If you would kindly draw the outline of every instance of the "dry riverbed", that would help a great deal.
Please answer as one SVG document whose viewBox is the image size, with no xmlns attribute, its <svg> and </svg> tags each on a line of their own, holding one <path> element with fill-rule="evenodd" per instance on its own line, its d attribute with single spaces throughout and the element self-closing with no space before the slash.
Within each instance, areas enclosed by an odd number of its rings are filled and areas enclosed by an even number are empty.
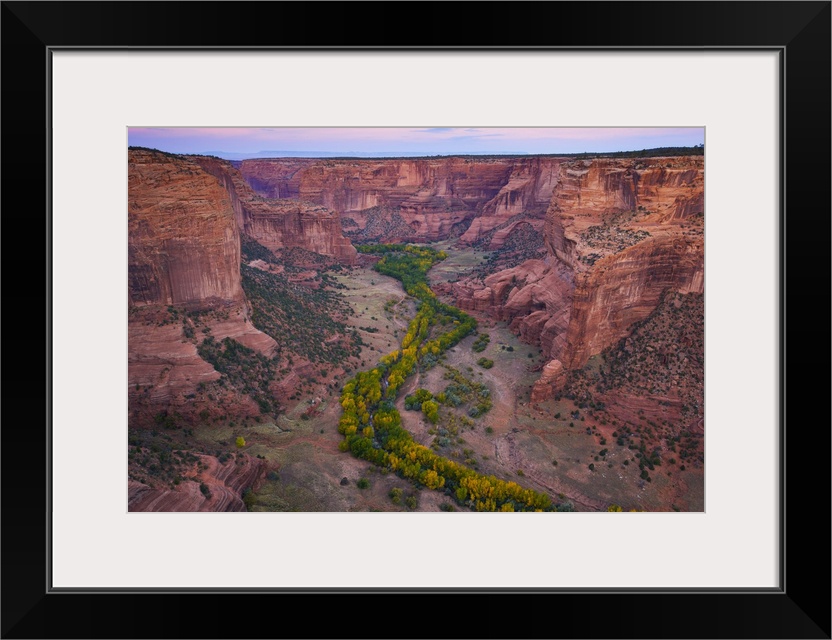
<svg viewBox="0 0 832 640">
<path fill-rule="evenodd" d="M 543 363 L 538 348 L 524 344 L 501 323 L 479 316 L 479 332 L 490 335 L 490 341 L 483 353 L 471 350 L 476 335 L 470 336 L 448 351 L 432 370 L 411 375 L 400 392 L 397 403 L 404 425 L 422 445 L 430 446 L 435 436 L 422 412 L 404 410 L 404 396 L 422 386 L 436 394 L 446 387 L 444 364 L 453 367 L 469 379 L 487 385 L 494 403 L 490 411 L 462 430 L 439 453 L 493 475 L 549 494 L 555 502 L 570 502 L 578 512 L 602 510 L 612 503 L 640 510 L 666 509 L 671 502 L 682 510 L 701 509 L 702 497 L 691 493 L 683 478 L 671 477 L 678 469 L 657 467 L 649 483 L 641 479 L 635 452 L 617 445 L 610 426 L 599 424 L 569 401 L 549 401 L 536 407 L 529 404 L 529 393 Z M 242 429 L 248 453 L 264 456 L 273 471 L 256 494 L 255 511 L 437 511 L 453 502 L 440 492 L 417 489 L 410 483 L 337 449 L 342 437 L 336 432 L 340 413 L 338 388 L 303 397 L 276 421 Z M 357 268 L 335 276 L 347 288 L 340 290 L 356 313 L 348 322 L 362 333 L 362 369 L 372 368 L 383 355 L 397 348 L 416 307 L 404 293 L 399 282 L 367 268 Z M 453 279 L 486 259 L 486 252 L 465 252 L 448 249 L 450 257 L 431 271 L 431 281 Z M 200 432 L 203 441 L 226 441 L 241 431 L 239 427 L 211 427 Z M 476 363 L 482 356 L 495 362 L 489 370 Z"/>
</svg>

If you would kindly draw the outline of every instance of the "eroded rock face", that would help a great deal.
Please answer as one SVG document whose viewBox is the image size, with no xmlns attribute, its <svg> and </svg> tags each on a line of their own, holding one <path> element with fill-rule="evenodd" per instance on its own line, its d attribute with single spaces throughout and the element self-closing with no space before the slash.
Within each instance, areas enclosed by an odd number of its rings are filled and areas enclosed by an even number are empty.
<svg viewBox="0 0 832 640">
<path fill-rule="evenodd" d="M 269 159 L 243 160 L 241 173 L 258 194 L 268 197 L 292 198 L 317 204 L 337 212 L 350 223 L 349 232 L 353 234 L 363 231 L 381 215 L 393 223 L 387 231 L 373 232 L 375 238 L 384 241 L 436 241 L 462 232 L 461 241 L 470 243 L 518 213 L 527 212 L 543 216 L 558 178 L 558 160 L 549 158 L 439 158 L 435 159 L 347 160 Z"/>
<path fill-rule="evenodd" d="M 208 335 L 202 332 L 203 327 L 209 329 L 211 336 L 219 342 L 228 337 L 269 357 L 274 354 L 277 343 L 269 336 L 256 329 L 250 321 L 248 309 L 243 305 L 225 305 L 216 307 L 210 314 L 204 314 L 192 340 L 186 334 L 186 327 L 193 326 L 191 320 L 178 318 L 175 322 L 168 323 L 158 322 L 160 317 L 171 317 L 157 308 L 135 308 L 131 310 L 128 326 L 128 398 L 132 414 L 147 421 L 160 410 L 175 412 L 190 419 L 203 410 L 213 411 L 214 403 L 208 400 L 205 393 L 194 393 L 201 387 L 222 377 L 211 364 L 202 359 L 197 351 L 197 342 Z M 233 396 L 222 398 L 226 406 L 237 415 L 259 415 L 258 407 L 246 396 Z"/>
<path fill-rule="evenodd" d="M 343 235 L 339 213 L 318 204 L 303 200 L 267 197 L 256 194 L 240 173 L 230 162 L 211 157 L 193 155 L 192 159 L 206 171 L 216 177 L 229 193 L 239 229 L 245 234 L 272 250 L 287 248 L 298 248 L 333 257 L 345 264 L 355 264 L 357 252 L 349 240 Z M 266 191 L 270 193 L 281 192 L 278 188 Z"/>
<path fill-rule="evenodd" d="M 591 355 L 599 353 L 625 335 L 634 322 L 643 320 L 655 309 L 666 291 L 675 290 L 685 293 L 702 293 L 704 284 L 704 254 L 701 240 L 691 240 L 678 233 L 649 239 L 616 254 L 610 255 L 597 262 L 594 267 L 579 274 L 573 296 L 572 314 L 567 335 L 568 353 L 564 359 L 569 369 L 583 366 Z"/>
<path fill-rule="evenodd" d="M 245 454 L 222 463 L 214 456 L 199 454 L 198 458 L 207 468 L 202 471 L 196 472 L 174 489 L 156 489 L 135 480 L 128 480 L 128 510 L 132 512 L 236 512 L 247 511 L 241 495 L 244 489 L 257 486 L 261 481 L 265 472 L 265 467 L 262 461 Z M 209 496 L 201 491 L 200 484 L 204 484 L 208 489 Z"/>
<path fill-rule="evenodd" d="M 254 328 L 250 320 L 250 312 L 241 286 L 240 265 L 240 238 L 231 196 L 218 180 L 190 158 L 152 151 L 131 149 L 129 153 L 128 182 L 128 288 L 130 304 L 128 326 L 128 390 L 131 408 L 153 413 L 155 407 L 172 407 L 184 415 L 198 409 L 188 398 L 200 384 L 218 379 L 221 375 L 198 355 L 195 341 L 205 336 L 185 335 L 194 324 L 181 314 L 188 312 L 202 314 L 202 326 L 219 341 L 228 336 L 268 356 L 274 352 L 276 341 Z M 168 307 L 178 310 L 172 317 Z"/>
<path fill-rule="evenodd" d="M 588 359 L 626 335 L 633 324 L 650 316 L 668 290 L 684 293 L 702 293 L 704 288 L 704 158 L 697 156 L 635 160 L 560 160 L 559 174 L 545 218 L 544 233 L 549 256 L 546 260 L 532 260 L 479 281 L 472 279 L 453 284 L 450 290 L 461 308 L 484 312 L 509 322 L 512 329 L 529 342 L 539 344 L 550 361 L 532 394 L 539 401 L 565 381 L 564 371 L 582 367 Z"/>
<path fill-rule="evenodd" d="M 560 360 L 554 359 L 548 362 L 544 367 L 540 377 L 533 386 L 530 398 L 532 402 L 539 402 L 549 397 L 552 389 L 563 385 L 566 378 L 566 372 Z"/>
<path fill-rule="evenodd" d="M 207 308 L 217 303 L 243 303 L 244 297 L 240 282 L 240 244 L 229 195 L 214 177 L 201 170 L 197 164 L 184 157 L 143 150 L 130 150 L 128 166 L 128 231 L 129 235 L 128 264 L 130 302 L 134 305 L 181 305 L 196 309 Z"/>
<path fill-rule="evenodd" d="M 542 235 L 544 224 L 544 220 L 537 220 L 521 219 L 513 222 L 509 222 L 494 232 L 490 241 L 487 246 L 487 249 L 492 251 L 502 248 L 513 232 L 524 227 L 530 228 L 535 232 Z"/>
</svg>

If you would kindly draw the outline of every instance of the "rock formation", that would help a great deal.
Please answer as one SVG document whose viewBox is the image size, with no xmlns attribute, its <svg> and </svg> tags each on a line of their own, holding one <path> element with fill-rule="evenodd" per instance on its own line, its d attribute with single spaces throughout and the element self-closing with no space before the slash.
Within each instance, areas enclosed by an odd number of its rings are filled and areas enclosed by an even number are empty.
<svg viewBox="0 0 832 640">
<path fill-rule="evenodd" d="M 611 159 L 560 161 L 553 194 L 545 218 L 544 233 L 548 256 L 543 260 L 530 260 L 514 268 L 490 275 L 483 280 L 471 279 L 452 284 L 449 290 L 461 308 L 486 312 L 505 321 L 527 341 L 539 344 L 550 361 L 534 390 L 533 399 L 541 400 L 564 383 L 567 371 L 582 367 L 590 357 L 626 336 L 632 324 L 648 317 L 667 291 L 702 293 L 704 289 L 704 171 L 703 156 L 616 160 Z"/>
<path fill-rule="evenodd" d="M 264 197 L 255 193 L 237 169 L 229 162 L 212 157 L 192 156 L 193 161 L 219 180 L 230 196 L 239 229 L 246 235 L 272 250 L 287 248 L 298 248 L 333 257 L 344 264 L 355 264 L 357 252 L 349 240 L 343 235 L 340 218 L 336 212 L 318 204 L 302 200 L 281 198 Z"/>
<path fill-rule="evenodd" d="M 353 160 L 267 159 L 243 160 L 240 173 L 260 196 L 287 198 L 310 202 L 338 212 L 352 237 L 361 237 L 378 215 L 395 225 L 395 230 L 372 231 L 367 237 L 384 241 L 437 241 L 453 235 L 462 235 L 461 242 L 470 243 L 522 211 L 543 218 L 557 180 L 559 159 L 537 157 L 509 158 L 475 158 L 449 157 L 430 159 Z"/>
<path fill-rule="evenodd" d="M 187 399 L 199 385 L 219 378 L 220 374 L 197 354 L 196 342 L 186 335 L 195 325 L 186 314 L 198 314 L 203 328 L 220 341 L 227 336 L 268 356 L 274 351 L 275 341 L 255 328 L 250 322 L 250 312 L 241 286 L 240 265 L 240 237 L 229 192 L 212 176 L 190 158 L 141 149 L 130 149 L 128 168 L 128 288 L 129 300 L 128 345 L 128 378 L 131 408 L 141 406 L 152 412 L 154 406 L 180 408 L 184 414 L 198 406 Z"/>
<path fill-rule="evenodd" d="M 233 215 L 229 193 L 214 178 L 189 159 L 147 150 L 130 150 L 128 166 L 128 265 L 130 302 L 134 305 L 180 305 L 195 309 L 204 309 L 218 303 L 241 304 L 244 299 L 239 273 L 240 251 L 239 236 Z"/>
<path fill-rule="evenodd" d="M 237 512 L 246 511 L 241 494 L 244 489 L 256 487 L 262 479 L 265 469 L 263 461 L 241 453 L 238 459 L 233 457 L 222 464 L 216 457 L 207 455 L 198 455 L 199 460 L 205 467 L 203 471 L 195 472 L 174 489 L 156 489 L 135 480 L 128 480 L 128 511 L 171 512 Z M 208 490 L 204 493 L 199 485 L 204 485 Z"/>
</svg>

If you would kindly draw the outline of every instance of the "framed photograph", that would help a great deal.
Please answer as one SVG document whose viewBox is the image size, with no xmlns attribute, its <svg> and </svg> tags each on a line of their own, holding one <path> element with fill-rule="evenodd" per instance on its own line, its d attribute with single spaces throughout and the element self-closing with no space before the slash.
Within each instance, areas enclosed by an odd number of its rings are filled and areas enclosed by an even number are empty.
<svg viewBox="0 0 832 640">
<path fill-rule="evenodd" d="M 441 5 L 467 19 L 464 33 L 431 14 L 400 27 L 401 46 L 390 46 L 388 34 L 368 35 L 362 15 L 376 6 L 340 3 L 324 5 L 286 3 L 150 3 L 3 3 L 4 156 L 7 334 L 32 336 L 20 356 L 7 339 L 6 428 L 3 433 L 4 513 L 2 632 L 4 637 L 244 637 L 280 633 L 251 604 L 280 608 L 310 597 L 333 614 L 309 636 L 340 637 L 359 597 L 419 594 L 441 606 L 454 596 L 475 607 L 522 594 L 537 612 L 463 623 L 452 635 L 615 637 L 830 637 L 829 520 L 797 509 L 798 497 L 817 496 L 815 512 L 829 506 L 829 434 L 825 395 L 813 395 L 819 336 L 828 336 L 828 319 L 815 312 L 787 315 L 786 300 L 802 301 L 808 273 L 828 293 L 830 182 L 830 3 L 486 3 L 471 14 L 465 5 Z M 130 314 L 147 267 L 127 256 L 135 248 L 127 210 L 145 211 L 130 185 L 130 153 L 158 154 L 134 135 L 141 129 L 213 129 L 293 128 L 446 130 L 675 128 L 703 131 L 702 192 L 674 203 L 697 202 L 704 211 L 704 481 L 702 507 L 634 513 L 466 513 L 346 512 L 182 513 L 172 509 L 129 510 L 127 479 L 148 489 L 152 478 L 130 467 L 124 452 L 152 450 L 153 442 L 128 442 L 128 419 L 145 384 L 128 376 Z M 588 246 L 644 240 L 632 223 L 609 230 L 588 222 L 581 231 Z M 249 284 L 279 268 L 301 268 L 269 262 L 269 237 L 248 246 Z M 180 629 L 160 629 L 157 616 L 141 614 L 150 602 L 157 613 L 178 612 L 191 605 L 229 615 L 182 619 Z M 275 207 L 266 181 L 227 156 L 222 167 L 239 170 L 258 197 Z M 215 136 L 218 147 L 163 153 L 202 153 L 203 161 L 187 160 L 190 174 L 221 171 L 205 154 L 231 149 Z M 228 432 L 228 451 L 261 460 L 243 433 Z M 191 345 L 209 359 L 227 357 L 200 335 Z M 213 499 L 191 477 L 169 478 L 195 484 L 199 505 Z M 190 331 L 218 330 L 186 314 Z M 9 204 L 20 191 L 29 194 L 26 208 Z M 353 633 L 370 638 L 376 633 L 355 622 Z M 317 366 L 314 378 L 335 385 Z M 119 609 L 117 622 L 99 612 Z M 699 229 L 684 227 L 687 244 Z M 281 28 L 264 16 L 278 13 Z M 352 216 L 358 230 L 368 221 Z"/>
</svg>

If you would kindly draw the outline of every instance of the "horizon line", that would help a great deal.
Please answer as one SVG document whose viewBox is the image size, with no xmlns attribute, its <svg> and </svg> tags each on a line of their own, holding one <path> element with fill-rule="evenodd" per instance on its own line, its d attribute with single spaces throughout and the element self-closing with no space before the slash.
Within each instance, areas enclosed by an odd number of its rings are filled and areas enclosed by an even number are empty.
<svg viewBox="0 0 832 640">
<path fill-rule="evenodd" d="M 704 149 L 705 143 L 694 145 L 681 145 L 650 147 L 634 149 L 599 151 L 579 151 L 546 153 L 512 152 L 463 153 L 449 152 L 440 152 L 432 154 L 405 151 L 395 152 L 381 152 L 380 156 L 367 152 L 339 152 L 317 151 L 311 152 L 284 150 L 262 150 L 255 152 L 235 152 L 215 150 L 183 153 L 168 151 L 159 148 L 140 145 L 128 145 L 128 149 L 144 149 L 177 156 L 208 156 L 230 161 L 280 159 L 299 159 L 320 160 L 351 159 L 362 160 L 408 158 L 494 157 L 546 157 L 597 156 L 652 152 L 675 149 Z M 282 154 L 280 155 L 261 155 L 263 154 Z"/>
</svg>

